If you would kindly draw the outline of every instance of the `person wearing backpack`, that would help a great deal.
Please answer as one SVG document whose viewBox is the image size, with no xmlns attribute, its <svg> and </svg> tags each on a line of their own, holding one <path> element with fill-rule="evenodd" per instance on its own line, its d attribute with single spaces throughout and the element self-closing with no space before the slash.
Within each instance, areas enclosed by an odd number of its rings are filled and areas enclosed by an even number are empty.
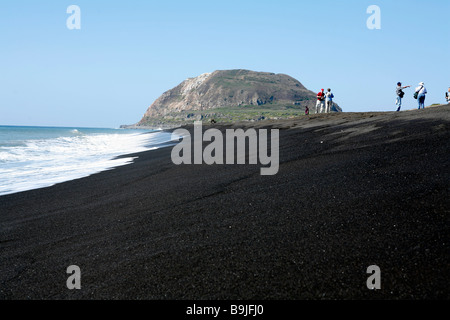
<svg viewBox="0 0 450 320">
<path fill-rule="evenodd" d="M 325 112 L 325 98 L 324 89 L 321 89 L 321 93 L 320 91 L 317 95 L 316 112 L 317 113 L 323 113 L 324 110 Z"/>
<path fill-rule="evenodd" d="M 326 113 L 330 113 L 331 112 L 331 108 L 333 104 L 333 100 L 332 100 L 334 97 L 333 93 L 331 93 L 331 89 L 329 88 L 328 87 L 327 92 L 325 95 L 326 103 Z"/>
<path fill-rule="evenodd" d="M 398 82 L 397 84 L 396 93 L 397 94 L 396 103 L 397 107 L 398 105 L 397 112 L 400 111 L 402 104 L 402 99 L 404 95 L 403 89 L 411 87 L 409 86 L 404 86 L 403 88 L 401 82 Z"/>
<path fill-rule="evenodd" d="M 420 82 L 418 87 L 415 90 L 414 99 L 415 97 L 418 101 L 418 109 L 424 109 L 424 106 L 425 96 L 427 93 L 427 91 L 424 85 L 424 82 Z"/>
</svg>

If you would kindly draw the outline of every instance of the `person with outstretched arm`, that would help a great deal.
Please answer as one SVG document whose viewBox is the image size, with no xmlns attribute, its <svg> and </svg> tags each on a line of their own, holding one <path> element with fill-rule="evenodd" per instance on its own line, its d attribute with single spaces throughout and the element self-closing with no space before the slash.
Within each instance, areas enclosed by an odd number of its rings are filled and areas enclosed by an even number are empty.
<svg viewBox="0 0 450 320">
<path fill-rule="evenodd" d="M 424 109 L 424 106 L 425 96 L 427 93 L 427 91 L 424 85 L 424 82 L 420 82 L 418 87 L 415 89 L 415 93 L 417 94 L 418 105 L 418 109 Z"/>
<path fill-rule="evenodd" d="M 396 103 L 397 107 L 398 105 L 397 112 L 400 111 L 402 104 L 402 99 L 404 95 L 403 89 L 411 87 L 409 86 L 403 86 L 402 88 L 402 84 L 403 83 L 399 82 L 397 83 L 396 94 L 397 94 Z"/>
</svg>

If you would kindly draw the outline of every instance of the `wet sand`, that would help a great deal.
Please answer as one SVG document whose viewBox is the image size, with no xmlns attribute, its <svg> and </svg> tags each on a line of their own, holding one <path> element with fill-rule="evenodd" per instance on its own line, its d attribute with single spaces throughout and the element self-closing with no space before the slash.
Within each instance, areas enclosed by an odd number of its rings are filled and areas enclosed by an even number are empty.
<svg viewBox="0 0 450 320">
<path fill-rule="evenodd" d="M 141 153 L 135 163 L 80 179 L 45 188 L 0 197 L 0 299 L 141 299 L 158 300 L 249 299 L 288 300 L 311 299 L 446 299 L 450 298 L 449 195 L 450 105 L 395 113 L 347 113 L 309 116 L 298 119 L 236 124 L 232 127 L 280 128 L 280 169 L 275 176 L 260 176 L 260 165 L 173 165 L 170 155 L 172 147 Z M 70 264 L 81 267 L 82 290 L 68 290 L 66 269 Z M 367 268 L 372 264 L 381 268 L 381 290 L 373 291 L 366 288 Z M 222 131 L 229 127 L 214 125 Z"/>
</svg>

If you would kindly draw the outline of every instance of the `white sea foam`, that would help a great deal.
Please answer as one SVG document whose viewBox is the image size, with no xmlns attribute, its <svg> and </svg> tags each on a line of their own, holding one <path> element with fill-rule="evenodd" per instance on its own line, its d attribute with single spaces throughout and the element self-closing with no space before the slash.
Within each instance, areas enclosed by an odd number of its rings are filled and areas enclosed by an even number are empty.
<svg viewBox="0 0 450 320">
<path fill-rule="evenodd" d="M 157 148 L 155 145 L 170 141 L 170 134 L 165 132 L 157 132 L 145 134 L 139 133 L 130 133 L 84 134 L 76 129 L 71 131 L 73 135 L 47 139 L 34 139 L 26 140 L 15 146 L 0 146 L 0 195 L 2 195 L 49 186 L 62 182 L 88 176 L 95 173 L 131 163 L 136 158 L 133 156 L 120 158 L 116 156 L 140 152 Z"/>
</svg>

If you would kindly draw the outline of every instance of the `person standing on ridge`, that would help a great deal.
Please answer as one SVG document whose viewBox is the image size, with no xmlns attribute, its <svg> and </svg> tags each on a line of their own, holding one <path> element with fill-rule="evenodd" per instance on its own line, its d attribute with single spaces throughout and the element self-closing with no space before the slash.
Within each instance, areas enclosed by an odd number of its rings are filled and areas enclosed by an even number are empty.
<svg viewBox="0 0 450 320">
<path fill-rule="evenodd" d="M 427 91 L 424 85 L 424 82 L 420 82 L 418 87 L 415 89 L 415 93 L 414 97 L 417 98 L 418 102 L 418 109 L 424 109 L 424 106 L 425 96 L 427 93 Z"/>
<path fill-rule="evenodd" d="M 324 89 L 321 89 L 321 93 L 320 91 L 317 95 L 316 112 L 317 113 L 323 113 L 323 112 L 325 109 L 325 98 Z"/>
<path fill-rule="evenodd" d="M 400 111 L 402 104 L 402 99 L 404 95 L 404 93 L 402 89 L 408 88 L 411 86 L 406 86 L 402 87 L 401 84 L 402 86 L 401 82 L 398 82 L 397 85 L 396 92 L 397 96 L 396 100 L 396 104 L 398 107 L 397 112 Z"/>
<path fill-rule="evenodd" d="M 326 95 L 325 93 L 326 103 L 326 113 L 330 113 L 333 105 L 333 100 L 332 100 L 334 97 L 333 93 L 332 93 L 330 88 L 328 88 Z"/>
</svg>

